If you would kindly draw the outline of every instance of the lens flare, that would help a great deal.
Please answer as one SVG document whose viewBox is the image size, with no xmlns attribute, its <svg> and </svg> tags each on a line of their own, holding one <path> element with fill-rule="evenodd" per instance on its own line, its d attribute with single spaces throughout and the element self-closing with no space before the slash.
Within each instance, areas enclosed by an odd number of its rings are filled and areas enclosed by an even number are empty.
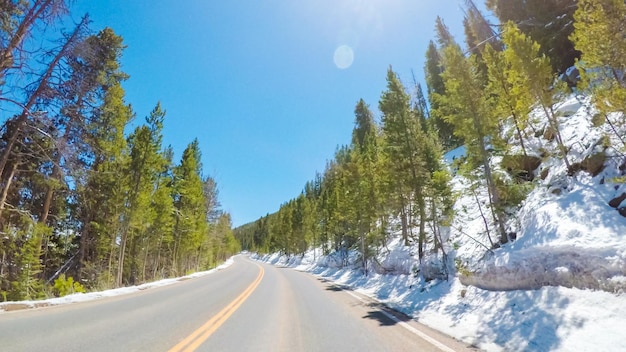
<svg viewBox="0 0 626 352">
<path fill-rule="evenodd" d="M 349 68 L 352 64 L 354 60 L 354 53 L 351 47 L 347 45 L 342 45 L 337 47 L 334 53 L 333 59 L 336 66 L 340 69 L 345 69 Z"/>
</svg>

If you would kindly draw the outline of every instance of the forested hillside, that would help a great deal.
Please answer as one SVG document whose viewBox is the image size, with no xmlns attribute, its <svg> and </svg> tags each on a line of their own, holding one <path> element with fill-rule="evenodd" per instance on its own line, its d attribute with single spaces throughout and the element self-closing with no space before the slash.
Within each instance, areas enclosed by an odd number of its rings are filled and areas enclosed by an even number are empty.
<svg viewBox="0 0 626 352">
<path fill-rule="evenodd" d="M 184 274 L 214 266 L 240 249 L 232 234 L 230 216 L 220 210 L 217 185 L 214 179 L 203 173 L 198 140 L 190 142 L 179 160 L 175 160 L 172 148 L 162 145 L 165 110 L 158 102 L 141 122 L 134 121 L 136 113 L 125 99 L 123 84 L 129 77 L 119 65 L 125 47 L 122 38 L 110 28 L 92 29 L 87 14 L 77 23 L 72 23 L 68 14 L 70 2 L 63 0 L 37 0 L 33 1 L 3 1 L 0 5 L 0 107 L 2 124 L 0 142 L 0 300 L 31 299 L 85 290 L 115 287 Z"/>
<path fill-rule="evenodd" d="M 297 197 L 284 203 L 277 212 L 234 230 L 244 249 L 265 253 L 279 252 L 288 256 L 302 255 L 312 248 L 321 248 L 323 254 L 338 258 L 342 265 L 348 265 L 348 252 L 357 251 L 359 264 L 366 274 L 371 268 L 383 274 L 389 268 L 380 262 L 391 240 L 398 236 L 405 247 L 416 254 L 418 265 L 413 270 L 426 280 L 445 278 L 453 271 L 464 277 L 474 277 L 470 283 L 489 286 L 478 278 L 479 263 L 487 261 L 504 246 L 513 250 L 521 235 L 540 235 L 541 230 L 559 232 L 557 219 L 541 219 L 549 229 L 539 228 L 528 204 L 539 205 L 537 197 L 556 197 L 551 201 L 566 209 L 577 187 L 598 188 L 588 205 L 602 203 L 608 210 L 598 210 L 599 228 L 614 226 L 606 234 L 606 248 L 624 228 L 625 209 L 623 190 L 626 168 L 624 135 L 626 122 L 626 34 L 623 24 L 626 17 L 626 6 L 622 0 L 540 1 L 490 1 L 486 3 L 502 23 L 491 25 L 471 0 L 466 2 L 465 45 L 461 46 L 453 37 L 441 17 L 435 20 L 436 37 L 427 48 L 425 65 L 426 89 L 418 83 L 407 85 L 390 66 L 387 75 L 387 85 L 377 104 L 380 118 L 365 101 L 359 101 L 355 108 L 355 123 L 351 144 L 338 147 L 335 155 Z M 465 150 L 448 163 L 444 162 L 443 154 L 460 146 Z M 596 288 L 602 285 L 594 281 L 567 285 Z M 568 229 L 567 240 L 581 236 L 583 232 Z M 523 243 L 547 241 L 543 236 L 532 240 L 527 237 Z M 534 250 L 535 257 L 554 255 Z M 563 281 L 548 281 L 539 284 L 558 284 Z"/>
</svg>

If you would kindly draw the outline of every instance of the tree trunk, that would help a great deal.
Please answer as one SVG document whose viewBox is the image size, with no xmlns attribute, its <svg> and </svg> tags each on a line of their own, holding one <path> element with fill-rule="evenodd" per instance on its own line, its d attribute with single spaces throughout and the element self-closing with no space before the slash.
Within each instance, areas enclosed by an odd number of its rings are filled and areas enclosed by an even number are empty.
<svg viewBox="0 0 626 352">
<path fill-rule="evenodd" d="M 402 198 L 401 211 L 401 218 L 402 236 L 404 243 L 405 247 L 410 245 L 408 238 L 408 226 L 407 215 L 403 197 L 400 198 Z"/>
<path fill-rule="evenodd" d="M 8 178 L 2 191 L 2 194 L 0 200 L 0 221 L 2 221 L 2 217 L 1 216 L 6 205 L 6 201 L 10 187 L 16 172 L 18 164 L 19 164 L 19 157 L 13 164 Z"/>
<path fill-rule="evenodd" d="M 425 207 L 426 207 L 424 198 L 423 191 L 420 186 L 416 191 L 416 195 L 418 203 L 420 220 L 419 221 L 418 256 L 420 264 L 420 270 L 423 263 L 424 249 L 426 238 L 425 225 L 426 227 L 426 211 Z"/>
<path fill-rule="evenodd" d="M 487 184 L 489 197 L 491 205 L 491 209 L 496 225 L 497 225 L 501 243 L 508 243 L 508 238 L 504 226 L 504 219 L 499 208 L 501 204 L 500 203 L 499 193 L 496 187 L 489 162 L 489 156 L 483 138 L 479 138 L 479 144 L 482 155 L 482 160 L 484 169 L 485 177 Z"/>
<path fill-rule="evenodd" d="M 562 138 L 559 128 L 558 122 L 555 114 L 551 105 L 549 108 L 542 104 L 542 107 L 547 117 L 551 127 L 555 130 L 555 138 L 557 142 L 559 148 L 562 154 L 563 159 L 567 169 L 569 171 L 571 170 L 571 166 L 568 160 L 567 156 L 568 154 L 567 149 L 564 144 Z"/>
<path fill-rule="evenodd" d="M 120 244 L 120 251 L 118 257 L 118 268 L 116 278 L 116 287 L 121 287 L 123 283 L 123 271 L 124 267 L 125 253 L 126 245 L 128 237 L 128 230 L 129 229 L 125 228 L 122 233 Z"/>
</svg>

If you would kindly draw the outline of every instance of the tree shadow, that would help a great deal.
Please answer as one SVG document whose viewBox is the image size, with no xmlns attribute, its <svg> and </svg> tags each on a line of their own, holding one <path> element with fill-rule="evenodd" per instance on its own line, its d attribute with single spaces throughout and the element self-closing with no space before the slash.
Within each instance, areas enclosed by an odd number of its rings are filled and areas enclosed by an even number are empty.
<svg viewBox="0 0 626 352">
<path fill-rule="evenodd" d="M 364 319 L 370 319 L 378 321 L 380 326 L 392 326 L 402 322 L 406 322 L 414 320 L 409 316 L 393 309 L 381 303 L 372 302 L 367 305 L 372 309 L 366 314 L 368 315 L 361 317 Z"/>
<path fill-rule="evenodd" d="M 374 320 L 379 322 L 379 326 L 393 326 L 397 324 L 397 322 L 391 319 L 379 310 L 371 310 L 373 311 L 368 311 L 367 315 L 366 315 L 361 318 L 365 319 L 369 319 Z"/>
<path fill-rule="evenodd" d="M 586 321 L 582 316 L 578 316 L 566 318 L 553 313 L 566 308 L 570 304 L 569 299 L 560 295 L 556 289 L 544 289 L 532 291 L 509 291 L 503 294 L 488 293 L 475 301 L 460 300 L 456 303 L 445 308 L 447 315 L 457 317 L 455 324 L 462 324 L 466 314 L 477 308 L 484 312 L 481 321 L 481 325 L 477 328 L 476 341 L 489 341 L 501 346 L 508 351 L 549 351 L 558 349 L 562 342 L 560 336 L 568 335 L 562 330 L 573 329 L 579 329 Z M 486 304 L 490 304 L 489 308 L 485 308 Z"/>
</svg>

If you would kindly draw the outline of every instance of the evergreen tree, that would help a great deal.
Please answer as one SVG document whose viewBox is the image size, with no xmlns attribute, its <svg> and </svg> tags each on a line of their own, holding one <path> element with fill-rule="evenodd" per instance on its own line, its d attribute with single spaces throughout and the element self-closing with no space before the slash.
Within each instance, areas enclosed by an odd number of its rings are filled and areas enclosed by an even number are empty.
<svg viewBox="0 0 626 352">
<path fill-rule="evenodd" d="M 108 287 L 113 284 L 113 269 L 115 252 L 113 246 L 117 236 L 121 230 L 121 220 L 124 209 L 124 198 L 128 191 L 124 173 L 128 159 L 127 144 L 124 135 L 124 129 L 134 116 L 130 106 L 124 103 L 124 91 L 119 82 L 112 85 L 106 90 L 102 104 L 96 116 L 88 126 L 89 134 L 86 138 L 92 146 L 92 152 L 89 158 L 93 160 L 88 171 L 79 181 L 77 187 L 78 211 L 82 226 L 80 230 L 78 264 L 78 275 L 82 278 L 86 278 L 89 284 L 95 284 L 100 280 L 102 284 Z"/>
<path fill-rule="evenodd" d="M 568 38 L 574 30 L 573 24 L 574 20 L 573 15 L 577 7 L 577 0 L 487 0 L 487 5 L 497 16 L 501 23 L 514 22 L 524 34 L 530 37 L 540 45 L 540 54 L 544 54 L 549 58 L 553 72 L 561 73 L 574 64 L 580 53 L 576 51 L 572 43 Z"/>
<path fill-rule="evenodd" d="M 149 226 L 154 222 L 154 210 L 151 206 L 152 199 L 157 177 L 162 168 L 163 161 L 160 154 L 162 137 L 161 132 L 165 113 L 159 103 L 146 119 L 147 125 L 137 127 L 128 140 L 130 157 L 126 172 L 129 192 L 125 203 L 127 208 L 123 217 L 123 221 L 118 260 L 117 285 L 121 287 L 125 275 L 124 271 L 127 251 L 129 256 L 130 271 L 127 276 L 129 284 L 134 284 L 138 278 L 139 272 L 138 254 L 139 243 L 144 241 L 144 237 L 148 235 Z M 130 243 L 130 248 L 125 247 Z"/>
<path fill-rule="evenodd" d="M 366 103 L 361 99 L 355 107 L 355 126 L 353 130 L 351 166 L 354 181 L 353 198 L 355 228 L 360 242 L 359 246 L 362 257 L 363 271 L 367 274 L 368 270 L 367 263 L 370 253 L 369 249 L 370 237 L 376 227 L 376 222 L 381 213 L 382 204 L 380 194 L 382 181 L 380 176 L 383 172 L 379 155 L 378 131 L 372 113 Z"/>
<path fill-rule="evenodd" d="M 510 21 L 505 26 L 503 33 L 503 41 L 506 47 L 504 51 L 504 59 L 510 67 L 509 74 L 509 80 L 515 84 L 518 90 L 526 90 L 518 95 L 530 94 L 543 110 L 554 134 L 559 150 L 567 168 L 571 170 L 567 155 L 567 149 L 561 136 L 557 117 L 553 107 L 557 100 L 559 92 L 563 91 L 563 82 L 555 82 L 555 77 L 552 73 L 549 59 L 544 55 L 540 54 L 540 45 L 522 32 Z M 519 104 L 526 104 L 523 99 Z"/>
<path fill-rule="evenodd" d="M 462 140 L 454 134 L 452 125 L 443 118 L 438 101 L 433 98 L 437 95 L 446 95 L 445 86 L 441 74 L 444 70 L 443 63 L 441 57 L 440 52 L 435 43 L 431 39 L 426 54 L 426 60 L 424 69 L 428 95 L 430 106 L 430 114 L 431 124 L 437 132 L 438 138 L 446 149 L 453 149 L 463 144 Z"/>
<path fill-rule="evenodd" d="M 504 221 L 499 194 L 490 163 L 490 149 L 487 143 L 498 138 L 498 124 L 497 118 L 490 109 L 476 65 L 475 57 L 465 58 L 458 45 L 451 45 L 444 49 L 444 62 L 446 69 L 443 75 L 446 88 L 446 96 L 436 96 L 442 106 L 446 119 L 455 126 L 455 133 L 460 135 L 466 142 L 467 157 L 476 161 L 482 168 L 489 195 L 490 203 L 494 221 L 497 225 L 501 243 L 506 243 L 508 240 L 504 226 Z"/>
<path fill-rule="evenodd" d="M 511 116 L 516 132 L 516 136 L 525 156 L 527 152 L 524 142 L 524 131 L 529 123 L 528 118 L 533 101 L 532 97 L 527 89 L 524 89 L 523 76 L 513 70 L 511 63 L 507 61 L 504 53 L 493 50 L 489 45 L 484 54 L 484 58 L 488 71 L 489 82 L 486 88 L 488 94 L 496 116 Z"/>
<path fill-rule="evenodd" d="M 620 111 L 626 116 L 626 29 L 623 21 L 626 16 L 626 5 L 623 1 L 615 0 L 581 0 L 578 4 L 578 9 L 574 15 L 575 21 L 574 25 L 575 30 L 572 34 L 571 38 L 582 55 L 579 65 L 582 69 L 582 75 L 586 82 L 593 92 L 594 103 L 600 111 L 608 119 L 608 113 L 615 111 Z"/>
<path fill-rule="evenodd" d="M 485 18 L 475 5 L 472 0 L 466 0 L 467 10 L 463 22 L 466 40 L 465 40 L 468 52 L 476 57 L 479 72 L 485 86 L 488 82 L 487 73 L 487 67 L 482 54 L 487 46 L 498 51 L 502 51 L 502 46 L 495 33 Z"/>
<path fill-rule="evenodd" d="M 174 230 L 174 253 L 172 265 L 176 274 L 182 274 L 187 271 L 197 269 L 199 264 L 201 246 L 207 233 L 206 213 L 201 174 L 201 167 L 199 143 L 197 139 L 185 148 L 180 164 L 174 169 L 174 202 L 176 209 L 176 218 Z"/>
<path fill-rule="evenodd" d="M 406 211 L 410 201 L 414 197 L 419 215 L 419 232 L 418 236 L 420 261 L 423 256 L 423 248 L 426 237 L 425 229 L 426 221 L 425 188 L 428 177 L 423 158 L 418 143 L 423 137 L 421 126 L 418 118 L 410 108 L 410 99 L 403 86 L 394 72 L 389 68 L 387 75 L 387 89 L 381 97 L 379 108 L 383 114 L 382 121 L 385 153 L 387 153 L 394 179 L 397 183 L 396 187 L 400 201 L 400 211 L 402 220 L 404 241 L 408 245 L 408 237 L 409 225 L 406 219 L 408 215 Z"/>
</svg>

